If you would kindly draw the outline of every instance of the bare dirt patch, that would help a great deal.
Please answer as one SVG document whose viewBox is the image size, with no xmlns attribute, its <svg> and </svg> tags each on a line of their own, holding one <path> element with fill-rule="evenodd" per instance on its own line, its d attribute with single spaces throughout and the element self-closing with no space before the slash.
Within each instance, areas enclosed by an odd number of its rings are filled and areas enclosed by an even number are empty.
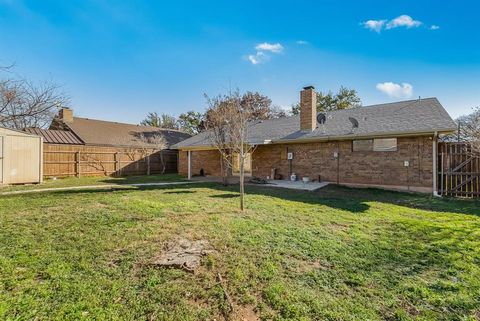
<svg viewBox="0 0 480 321">
<path fill-rule="evenodd" d="M 207 240 L 199 240 L 191 241 L 187 239 L 181 238 L 168 242 L 164 245 L 164 249 L 160 255 L 154 258 L 151 264 L 154 266 L 163 267 L 179 268 L 191 273 L 194 273 L 200 265 L 202 257 L 214 251 Z"/>
<path fill-rule="evenodd" d="M 252 306 L 237 306 L 236 309 L 235 313 L 232 317 L 232 320 L 247 321 L 258 321 L 262 320 L 260 318 L 255 311 L 255 308 Z"/>
<path fill-rule="evenodd" d="M 316 260 L 318 261 L 303 261 L 299 262 L 298 267 L 298 272 L 302 273 L 315 271 L 316 270 L 329 270 L 333 268 L 334 268 L 334 264 L 324 261 L 320 261 Z"/>
</svg>

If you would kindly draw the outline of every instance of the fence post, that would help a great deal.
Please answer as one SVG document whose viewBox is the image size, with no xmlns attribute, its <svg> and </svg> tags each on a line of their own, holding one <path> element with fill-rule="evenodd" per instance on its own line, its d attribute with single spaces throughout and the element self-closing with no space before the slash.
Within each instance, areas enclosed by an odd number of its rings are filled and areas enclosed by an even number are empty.
<svg viewBox="0 0 480 321">
<path fill-rule="evenodd" d="M 120 167 L 118 154 L 120 153 L 116 152 L 114 154 L 114 162 L 115 160 L 114 166 L 115 174 L 116 176 L 120 176 Z"/>
<path fill-rule="evenodd" d="M 147 169 L 147 175 L 150 175 L 150 155 L 149 153 L 146 157 Z"/>
<path fill-rule="evenodd" d="M 77 151 L 75 154 L 75 168 L 76 166 L 75 173 L 77 178 L 81 176 L 80 169 L 81 171 L 80 160 L 80 151 Z"/>
</svg>

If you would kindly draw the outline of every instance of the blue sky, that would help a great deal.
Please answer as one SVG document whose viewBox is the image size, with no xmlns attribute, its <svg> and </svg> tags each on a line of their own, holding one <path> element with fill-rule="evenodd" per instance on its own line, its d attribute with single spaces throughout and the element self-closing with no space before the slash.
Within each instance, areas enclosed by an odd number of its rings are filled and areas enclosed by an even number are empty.
<svg viewBox="0 0 480 321">
<path fill-rule="evenodd" d="M 50 79 L 62 85 L 71 98 L 71 105 L 78 116 L 135 123 L 139 122 L 148 111 L 176 114 L 192 109 L 202 111 L 206 108 L 204 94 L 213 95 L 227 92 L 230 88 L 258 91 L 269 96 L 277 106 L 287 107 L 298 100 L 299 90 L 306 85 L 313 85 L 319 90 L 336 90 L 342 85 L 356 89 L 365 105 L 419 97 L 437 97 L 454 118 L 480 105 L 480 26 L 478 19 L 479 1 L 260 1 L 47 1 L 28 1 L 0 0 L 0 64 L 16 63 L 17 74 L 36 80 Z"/>
</svg>

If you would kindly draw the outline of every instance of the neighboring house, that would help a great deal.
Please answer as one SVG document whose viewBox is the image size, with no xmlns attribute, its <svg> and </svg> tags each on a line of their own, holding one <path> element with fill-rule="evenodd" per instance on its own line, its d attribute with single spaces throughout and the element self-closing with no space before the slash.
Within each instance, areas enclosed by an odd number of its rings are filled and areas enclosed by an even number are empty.
<svg viewBox="0 0 480 321">
<path fill-rule="evenodd" d="M 313 87 L 305 87 L 300 94 L 300 115 L 291 117 L 252 122 L 248 129 L 248 141 L 257 147 L 244 165 L 249 175 L 266 178 L 276 178 L 289 179 L 294 172 L 299 180 L 306 176 L 311 179 L 348 185 L 377 187 L 425 192 L 436 192 L 436 168 L 437 140 L 439 136 L 451 133 L 457 128 L 454 122 L 436 98 L 421 99 L 327 112 L 323 124 L 317 123 L 316 94 Z M 179 173 L 190 177 L 201 172 L 213 176 L 220 176 L 220 153 L 212 146 L 209 132 L 204 132 L 176 144 L 173 148 L 179 149 Z M 356 121 L 359 127 L 353 126 Z"/>
<path fill-rule="evenodd" d="M 44 176 L 115 175 L 131 175 L 150 174 L 168 172 L 177 172 L 177 165 L 178 151 L 171 149 L 171 146 L 191 136 L 181 131 L 145 126 L 74 117 L 72 109 L 62 108 L 57 117 L 53 120 L 49 129 L 25 128 L 26 132 L 42 136 L 44 140 Z M 157 137 L 163 137 L 166 142 L 165 149 L 160 153 Z"/>
</svg>

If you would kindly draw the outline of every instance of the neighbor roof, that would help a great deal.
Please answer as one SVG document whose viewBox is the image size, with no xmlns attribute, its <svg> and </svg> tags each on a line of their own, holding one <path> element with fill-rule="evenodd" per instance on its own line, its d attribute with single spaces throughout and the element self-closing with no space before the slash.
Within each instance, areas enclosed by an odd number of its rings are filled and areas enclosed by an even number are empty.
<svg viewBox="0 0 480 321">
<path fill-rule="evenodd" d="M 73 132 L 64 130 L 55 130 L 35 128 L 25 128 L 24 131 L 28 133 L 34 134 L 43 137 L 45 143 L 56 144 L 66 144 L 83 145 L 84 143 L 80 138 L 76 136 Z"/>
<path fill-rule="evenodd" d="M 64 123 L 67 127 L 87 145 L 117 146 L 124 147 L 148 147 L 153 145 L 141 139 L 142 134 L 147 137 L 151 137 L 160 133 L 166 139 L 168 147 L 178 143 L 192 136 L 188 134 L 177 130 L 166 129 L 155 127 L 137 125 L 97 120 L 85 118 L 73 117 L 73 122 L 68 123 Z"/>
<path fill-rule="evenodd" d="M 326 113 L 327 119 L 324 125 L 318 125 L 314 131 L 301 131 L 299 116 L 286 117 L 261 121 L 255 121 L 249 124 L 248 137 L 248 142 L 252 144 L 262 144 L 268 141 L 272 143 L 304 141 L 345 139 L 359 137 L 387 136 L 408 134 L 447 133 L 455 130 L 457 126 L 436 98 L 428 98 L 354 108 L 352 109 L 332 111 Z M 208 132 L 204 132 L 178 143 L 172 147 L 180 149 L 207 147 L 212 145 Z M 352 131 L 352 125 L 348 117 L 354 117 L 359 122 L 359 127 Z"/>
</svg>

